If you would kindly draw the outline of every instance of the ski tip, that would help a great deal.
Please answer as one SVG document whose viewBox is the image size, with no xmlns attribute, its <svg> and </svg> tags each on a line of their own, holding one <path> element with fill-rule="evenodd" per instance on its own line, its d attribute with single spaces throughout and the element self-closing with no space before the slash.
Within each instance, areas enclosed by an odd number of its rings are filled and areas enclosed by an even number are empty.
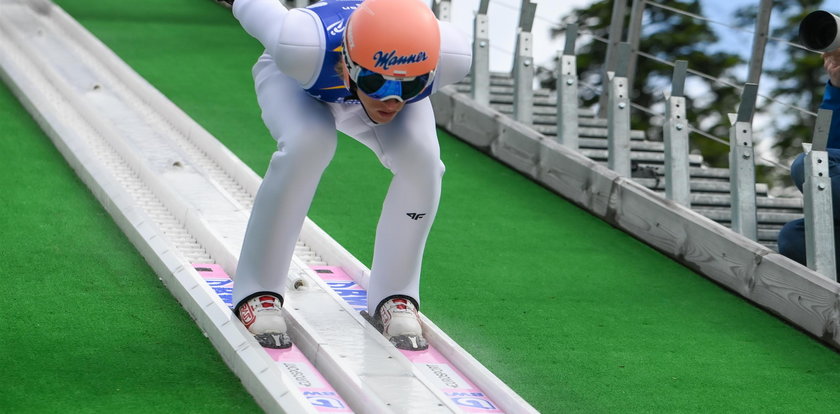
<svg viewBox="0 0 840 414">
<path fill-rule="evenodd" d="M 400 336 L 392 336 L 389 340 L 393 345 L 399 349 L 403 350 L 412 351 L 422 351 L 428 349 L 429 345 L 425 338 L 421 336 L 413 335 L 402 335 Z"/>
<path fill-rule="evenodd" d="M 292 342 L 288 334 L 284 333 L 264 333 L 262 334 L 254 335 L 255 338 L 262 347 L 276 349 L 286 349 L 292 347 Z"/>
</svg>

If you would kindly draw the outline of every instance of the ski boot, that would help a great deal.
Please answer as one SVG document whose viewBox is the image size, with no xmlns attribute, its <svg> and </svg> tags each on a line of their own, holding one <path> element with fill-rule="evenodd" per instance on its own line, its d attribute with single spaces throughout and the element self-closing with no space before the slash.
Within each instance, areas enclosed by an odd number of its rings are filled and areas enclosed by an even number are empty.
<svg viewBox="0 0 840 414">
<path fill-rule="evenodd" d="M 245 326 L 254 336 L 261 346 L 268 348 L 282 349 L 291 347 L 292 343 L 286 332 L 286 326 L 282 311 L 282 297 L 269 292 L 258 292 L 241 301 L 235 309 L 235 313 Z"/>
<path fill-rule="evenodd" d="M 414 300 L 406 296 L 395 295 L 385 299 L 378 306 L 373 316 L 369 315 L 366 311 L 362 311 L 362 315 L 375 327 L 396 347 L 403 350 L 420 351 L 428 348 L 428 343 L 422 334 L 422 329 Z"/>
</svg>

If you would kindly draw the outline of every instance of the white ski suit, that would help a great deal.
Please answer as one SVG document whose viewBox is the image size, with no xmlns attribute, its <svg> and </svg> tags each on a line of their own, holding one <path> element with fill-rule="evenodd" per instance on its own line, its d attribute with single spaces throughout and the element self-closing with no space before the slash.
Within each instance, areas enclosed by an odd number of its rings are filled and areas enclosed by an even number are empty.
<svg viewBox="0 0 840 414">
<path fill-rule="evenodd" d="M 337 6 L 355 8 L 359 1 L 331 0 L 317 3 L 305 9 L 286 10 L 278 0 L 235 0 L 232 12 L 247 32 L 260 41 L 266 50 L 253 68 L 256 92 L 263 119 L 277 146 L 254 203 L 236 273 L 233 302 L 237 303 L 255 292 L 272 292 L 283 295 L 297 238 L 323 172 L 333 157 L 337 143 L 337 130 L 349 135 L 371 149 L 394 175 L 384 202 L 377 228 L 368 298 L 369 312 L 373 313 L 380 301 L 392 295 L 406 295 L 418 301 L 422 257 L 427 237 L 437 211 L 444 167 L 440 159 L 434 117 L 428 97 L 409 101 L 390 123 L 380 124 L 371 121 L 358 101 L 343 101 L 348 90 L 325 84 L 328 72 L 335 67 L 337 54 L 327 50 L 342 34 L 345 21 L 327 23 L 318 13 Z M 424 95 L 460 80 L 468 73 L 471 57 L 469 44 L 450 24 L 441 21 L 441 54 L 433 84 Z M 347 8 L 345 20 L 352 10 Z M 337 19 L 335 12 L 328 18 Z"/>
</svg>

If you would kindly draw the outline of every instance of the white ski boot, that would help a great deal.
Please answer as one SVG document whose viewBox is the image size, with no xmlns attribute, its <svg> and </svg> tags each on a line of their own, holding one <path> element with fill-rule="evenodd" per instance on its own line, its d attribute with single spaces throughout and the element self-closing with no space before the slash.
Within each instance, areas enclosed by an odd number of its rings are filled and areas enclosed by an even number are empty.
<svg viewBox="0 0 840 414">
<path fill-rule="evenodd" d="M 428 349 L 428 344 L 422 334 L 422 329 L 414 300 L 404 296 L 393 296 L 386 299 L 378 305 L 375 315 L 371 317 L 364 311 L 363 315 L 395 346 L 401 349 L 417 351 Z"/>
<path fill-rule="evenodd" d="M 254 336 L 262 347 L 281 349 L 291 347 L 292 343 L 286 332 L 286 326 L 282 311 L 282 298 L 266 292 L 261 292 L 251 296 L 240 302 L 235 312 L 244 325 Z"/>
</svg>

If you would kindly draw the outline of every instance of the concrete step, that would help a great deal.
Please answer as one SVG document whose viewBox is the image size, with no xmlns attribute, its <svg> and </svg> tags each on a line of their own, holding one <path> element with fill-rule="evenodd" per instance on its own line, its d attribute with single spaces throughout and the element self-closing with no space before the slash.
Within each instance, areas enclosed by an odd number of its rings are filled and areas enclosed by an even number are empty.
<svg viewBox="0 0 840 414">
<path fill-rule="evenodd" d="M 636 161 L 641 163 L 656 164 L 664 164 L 664 154 L 662 153 L 637 151 L 631 151 L 630 157 L 631 161 Z M 593 160 L 606 162 L 608 159 L 608 150 L 586 149 L 581 149 L 580 152 Z M 694 166 L 700 166 L 702 163 L 702 157 L 698 155 L 689 155 L 689 163 Z"/>
<path fill-rule="evenodd" d="M 788 213 L 772 212 L 759 210 L 757 213 L 758 223 L 783 225 L 788 222 L 802 217 L 802 214 L 792 213 Z M 706 207 L 699 207 L 697 208 L 693 208 L 693 210 L 711 219 L 720 223 L 731 223 L 731 210 L 728 208 Z"/>
<path fill-rule="evenodd" d="M 708 193 L 729 194 L 730 190 L 729 183 L 718 181 L 696 179 L 690 181 L 690 189 L 692 193 Z M 665 183 L 663 179 L 639 178 L 633 179 L 651 190 L 664 192 L 665 188 Z M 756 183 L 756 191 L 757 195 L 766 197 L 768 189 L 767 184 L 761 183 Z"/>
<path fill-rule="evenodd" d="M 583 132 L 584 128 L 580 128 L 581 132 L 579 142 L 579 148 L 584 149 L 608 149 L 608 141 L 604 138 L 583 138 L 585 137 L 596 136 L 601 136 L 593 134 L 589 135 Z M 640 139 L 638 140 L 632 140 L 630 144 L 631 151 L 652 152 L 664 153 L 664 143 L 661 142 L 647 141 Z M 603 129 L 603 133 L 606 134 L 606 129 Z M 587 131 L 594 128 L 586 128 Z"/>
<path fill-rule="evenodd" d="M 541 125 L 556 125 L 557 121 L 556 112 L 555 110 L 552 114 L 539 115 L 535 114 L 533 118 L 533 123 Z M 601 118 L 579 117 L 579 126 L 594 126 L 607 127 L 607 119 Z M 592 125 L 593 123 L 597 123 L 597 125 Z"/>
<path fill-rule="evenodd" d="M 803 204 L 802 199 L 779 198 L 769 197 L 756 197 L 756 204 L 759 209 L 772 209 L 778 212 L 785 212 L 795 214 L 802 214 Z M 723 195 L 719 194 L 691 194 L 691 200 L 692 206 L 699 207 L 703 206 L 726 207 L 731 206 L 731 196 L 728 194 Z"/>
<path fill-rule="evenodd" d="M 513 95 L 514 91 L 513 85 L 491 83 L 490 90 L 490 95 Z M 556 102 L 556 93 L 546 89 L 538 89 L 534 91 L 534 96 L 544 98 L 553 98 Z M 460 83 L 455 85 L 456 90 L 461 93 L 471 93 L 471 85 Z"/>
<path fill-rule="evenodd" d="M 786 198 L 779 198 L 763 196 L 756 196 L 757 209 L 769 209 L 778 212 L 783 212 L 797 214 L 801 214 L 803 206 L 802 199 Z M 713 207 L 724 207 L 729 208 L 731 205 L 731 196 L 728 194 L 701 192 L 703 193 L 691 193 L 690 198 L 692 208 Z M 665 198 L 665 191 L 654 191 Z"/>
<path fill-rule="evenodd" d="M 556 108 L 556 98 L 543 95 L 534 95 L 533 102 L 534 106 L 543 106 L 545 107 Z M 508 104 L 512 105 L 514 101 L 513 94 L 491 94 L 490 99 L 491 105 L 496 104 Z"/>
<path fill-rule="evenodd" d="M 600 138 L 607 138 L 608 130 L 606 128 L 579 127 L 579 136 L 583 137 Z M 553 136 L 557 136 L 557 129 L 556 125 L 543 125 L 535 124 L 530 126 L 544 135 Z M 644 131 L 636 130 L 630 130 L 630 136 L 631 140 L 644 140 L 645 136 Z"/>
<path fill-rule="evenodd" d="M 533 112 L 535 116 L 556 116 L 556 105 L 538 105 L 533 108 Z M 499 103 L 491 100 L 490 106 L 494 109 L 508 115 L 513 113 L 512 104 L 512 99 L 506 103 Z M 578 112 L 579 119 L 595 119 L 595 115 L 594 111 L 584 109 L 580 109 Z M 606 126 L 606 119 L 599 119 L 597 126 Z"/>
<path fill-rule="evenodd" d="M 701 166 L 699 167 L 690 167 L 689 171 L 691 178 L 700 178 L 712 180 L 719 180 L 727 182 L 729 181 L 730 175 L 729 169 L 725 168 L 717 168 Z M 660 177 L 664 177 L 664 165 L 650 164 L 639 164 L 639 168 L 652 170 Z"/>
</svg>

